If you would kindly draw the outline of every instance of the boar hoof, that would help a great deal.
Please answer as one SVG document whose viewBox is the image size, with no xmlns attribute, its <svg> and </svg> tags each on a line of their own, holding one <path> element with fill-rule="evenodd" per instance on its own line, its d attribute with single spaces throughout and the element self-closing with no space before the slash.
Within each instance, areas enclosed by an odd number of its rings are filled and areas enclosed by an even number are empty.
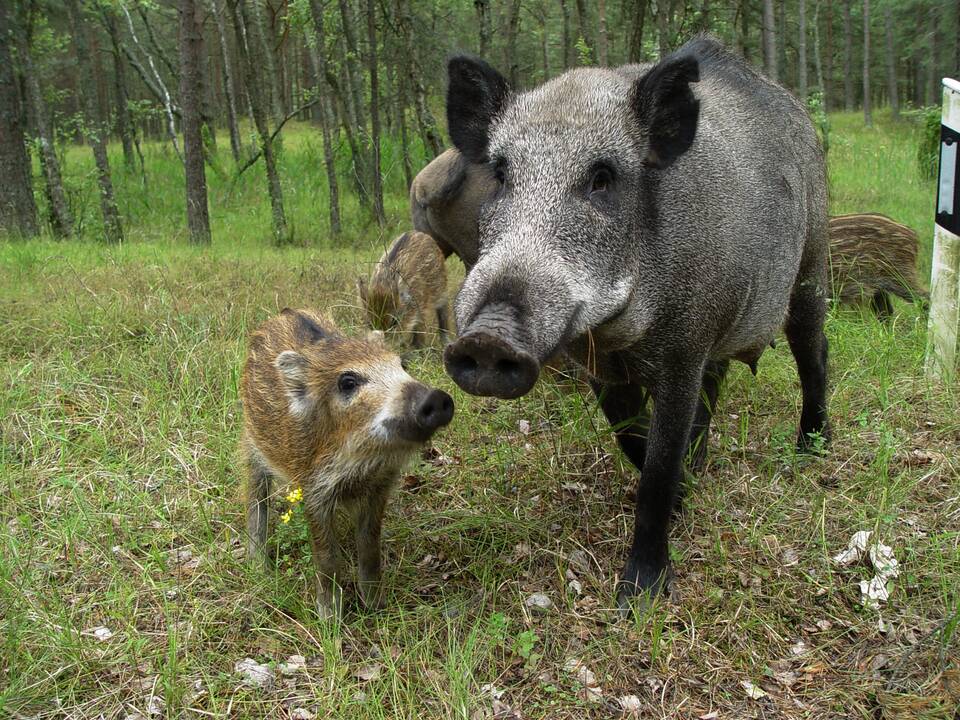
<svg viewBox="0 0 960 720">
<path fill-rule="evenodd" d="M 642 610 L 649 606 L 659 595 L 668 593 L 672 572 L 669 564 L 658 568 L 651 566 L 639 566 L 629 561 L 618 585 L 616 599 L 617 605 L 622 618 L 628 618 L 633 610 Z"/>
</svg>

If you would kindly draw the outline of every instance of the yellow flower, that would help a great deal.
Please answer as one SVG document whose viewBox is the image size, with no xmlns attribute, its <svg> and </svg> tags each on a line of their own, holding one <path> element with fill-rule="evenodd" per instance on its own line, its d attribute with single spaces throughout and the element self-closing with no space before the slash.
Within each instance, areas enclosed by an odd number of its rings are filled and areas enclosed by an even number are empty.
<svg viewBox="0 0 960 720">
<path fill-rule="evenodd" d="M 289 523 L 290 520 L 292 516 L 292 511 L 288 511 L 282 514 L 280 518 L 283 523 L 285 524 Z"/>
<path fill-rule="evenodd" d="M 286 498 L 289 503 L 295 504 L 303 500 L 303 495 L 302 490 L 300 487 L 296 487 L 287 494 Z"/>
</svg>

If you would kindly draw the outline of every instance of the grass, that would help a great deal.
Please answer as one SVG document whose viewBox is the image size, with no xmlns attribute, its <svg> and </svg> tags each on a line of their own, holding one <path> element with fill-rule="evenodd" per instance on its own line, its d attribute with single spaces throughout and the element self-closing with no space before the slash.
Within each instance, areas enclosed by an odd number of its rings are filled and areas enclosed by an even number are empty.
<svg viewBox="0 0 960 720">
<path fill-rule="evenodd" d="M 403 182 L 388 181 L 391 225 L 384 236 L 351 209 L 344 241 L 324 240 L 324 191 L 316 134 L 300 126 L 285 139 L 285 188 L 300 247 L 270 247 L 269 209 L 255 173 L 235 186 L 212 179 L 213 247 L 186 246 L 177 167 L 160 147 L 148 146 L 148 190 L 118 169 L 121 205 L 132 241 L 118 248 L 96 242 L 95 202 L 86 151 L 70 149 L 67 165 L 73 198 L 83 198 L 83 238 L 62 244 L 45 239 L 0 244 L 0 687 L 0 718 L 268 717 L 425 718 L 597 718 L 623 715 L 619 699 L 636 695 L 638 717 L 954 718 L 960 697 L 958 610 L 960 606 L 960 410 L 956 390 L 928 384 L 922 372 L 926 320 L 917 307 L 902 303 L 890 328 L 855 310 L 834 310 L 829 317 L 835 443 L 821 460 L 798 460 L 790 449 L 800 408 L 796 372 L 785 342 L 764 354 L 756 380 L 742 366 L 733 369 L 718 411 L 707 472 L 693 483 L 672 533 L 676 578 L 673 596 L 625 623 L 611 609 L 614 586 L 632 523 L 628 494 L 636 473 L 621 456 L 593 400 L 578 385 L 547 379 L 521 401 L 493 403 L 463 395 L 443 373 L 437 347 L 416 355 L 412 371 L 454 395 L 458 417 L 434 442 L 438 455 L 415 466 L 389 509 L 386 528 L 388 607 L 375 615 L 353 607 L 337 628 L 314 617 L 303 515 L 277 530 L 278 567 L 266 576 L 246 568 L 240 551 L 241 479 L 235 452 L 240 416 L 236 387 L 247 334 L 260 320 L 286 305 L 328 307 L 344 328 L 361 331 L 352 283 L 404 220 Z M 855 115 L 832 116 L 831 184 L 832 212 L 881 211 L 918 229 L 928 276 L 933 185 L 917 177 L 911 131 L 881 119 L 868 131 Z M 872 574 L 865 564 L 839 568 L 831 559 L 862 528 L 892 547 L 902 569 L 881 612 L 862 608 L 858 583 Z M 302 654 L 308 667 L 264 691 L 243 686 L 233 664 L 247 657 L 275 665 Z M 547 614 L 532 614 L 523 600 L 542 591 L 555 603 Z"/>
</svg>

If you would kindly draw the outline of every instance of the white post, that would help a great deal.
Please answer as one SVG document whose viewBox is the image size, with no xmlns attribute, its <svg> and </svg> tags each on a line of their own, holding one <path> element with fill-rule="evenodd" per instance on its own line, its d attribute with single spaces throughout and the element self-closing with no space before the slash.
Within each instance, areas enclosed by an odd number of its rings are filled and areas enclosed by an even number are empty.
<svg viewBox="0 0 960 720">
<path fill-rule="evenodd" d="M 960 81 L 944 78 L 939 174 L 933 254 L 926 362 L 926 373 L 931 377 L 949 381 L 956 377 L 960 349 L 957 344 L 960 331 L 960 156 Z"/>
</svg>

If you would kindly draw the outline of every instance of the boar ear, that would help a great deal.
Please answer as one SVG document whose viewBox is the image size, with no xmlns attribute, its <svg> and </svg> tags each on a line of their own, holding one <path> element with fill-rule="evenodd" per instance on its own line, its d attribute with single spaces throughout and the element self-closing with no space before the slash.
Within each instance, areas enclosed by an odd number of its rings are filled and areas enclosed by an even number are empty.
<svg viewBox="0 0 960 720">
<path fill-rule="evenodd" d="M 448 83 L 446 103 L 448 128 L 451 139 L 456 148 L 470 161 L 480 163 L 486 161 L 490 124 L 505 106 L 510 90 L 506 79 L 485 61 L 467 55 L 459 55 L 448 59 Z"/>
<path fill-rule="evenodd" d="M 273 363 L 279 371 L 284 388 L 289 400 L 291 413 L 295 415 L 301 415 L 309 408 L 309 402 L 307 388 L 307 361 L 305 357 L 296 351 L 288 350 L 279 354 Z"/>
<path fill-rule="evenodd" d="M 324 339 L 328 336 L 328 332 L 313 318 L 302 312 L 288 308 L 284 308 L 280 314 L 292 317 L 294 321 L 293 331 L 295 339 L 302 344 L 310 344 L 318 342 Z"/>
<path fill-rule="evenodd" d="M 694 55 L 681 52 L 667 57 L 634 83 L 630 105 L 649 138 L 649 154 L 646 161 L 656 167 L 666 167 L 691 147 L 695 136 L 698 122 L 700 102 L 694 95 L 689 84 L 700 80 L 698 59 Z"/>
</svg>

